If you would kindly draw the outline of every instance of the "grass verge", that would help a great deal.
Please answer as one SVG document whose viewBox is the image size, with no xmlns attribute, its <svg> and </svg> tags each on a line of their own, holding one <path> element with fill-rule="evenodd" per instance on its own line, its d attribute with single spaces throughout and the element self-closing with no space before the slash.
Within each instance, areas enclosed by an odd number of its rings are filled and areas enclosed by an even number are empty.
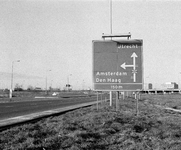
<svg viewBox="0 0 181 150">
<path fill-rule="evenodd" d="M 28 150 L 38 149 L 47 150 L 118 150 L 116 149 L 130 150 L 181 150 L 181 119 L 180 114 L 174 113 L 170 113 L 167 111 L 157 108 L 149 100 L 142 100 L 139 104 L 139 117 L 135 116 L 135 101 L 132 99 L 120 100 L 120 109 L 116 112 L 114 107 L 110 107 L 104 103 L 101 106 L 99 110 L 96 109 L 96 106 L 88 107 L 69 112 L 63 115 L 54 117 L 50 117 L 33 124 L 27 124 L 4 131 L 0 133 L 0 149 L 7 150 L 25 149 Z"/>
</svg>

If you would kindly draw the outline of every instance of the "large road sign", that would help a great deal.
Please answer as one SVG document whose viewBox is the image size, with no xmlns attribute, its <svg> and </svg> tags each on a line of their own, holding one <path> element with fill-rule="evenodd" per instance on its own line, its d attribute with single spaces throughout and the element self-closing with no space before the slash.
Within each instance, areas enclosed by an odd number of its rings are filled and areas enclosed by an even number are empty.
<svg viewBox="0 0 181 150">
<path fill-rule="evenodd" d="M 142 67 L 143 63 L 142 62 L 143 58 L 142 53 L 142 47 L 143 43 L 142 40 L 123 40 L 115 41 L 111 40 L 109 41 L 93 41 L 93 78 L 94 90 L 101 91 L 107 90 L 108 91 L 124 91 L 141 90 L 143 86 L 143 71 Z"/>
</svg>

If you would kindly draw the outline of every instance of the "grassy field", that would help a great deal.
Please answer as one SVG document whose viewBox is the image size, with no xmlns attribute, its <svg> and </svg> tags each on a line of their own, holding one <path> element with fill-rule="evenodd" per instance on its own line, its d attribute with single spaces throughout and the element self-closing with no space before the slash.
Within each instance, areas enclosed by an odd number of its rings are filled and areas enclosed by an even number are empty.
<svg viewBox="0 0 181 150">
<path fill-rule="evenodd" d="M 52 117 L 47 118 L 33 124 L 27 124 L 4 131 L 0 133 L 0 149 L 7 150 L 15 150 L 22 149 L 31 150 L 35 149 L 50 150 L 118 150 L 181 150 L 181 114 L 168 111 L 155 106 L 159 104 L 162 105 L 174 106 L 174 102 L 178 104 L 181 96 L 175 95 L 156 95 L 142 96 L 142 100 L 139 101 L 139 116 L 135 116 L 135 100 L 131 98 L 128 98 L 124 100 L 120 100 L 119 111 L 115 112 L 115 107 L 109 107 L 107 103 L 102 103 L 99 107 L 99 111 L 95 106 L 83 108 L 69 112 L 60 116 Z"/>
<path fill-rule="evenodd" d="M 181 95 L 179 94 L 168 94 L 164 95 L 163 94 L 159 95 L 143 95 L 142 98 L 150 100 L 150 102 L 152 102 L 154 104 L 161 105 L 166 107 L 170 107 L 176 109 L 181 109 Z"/>
</svg>

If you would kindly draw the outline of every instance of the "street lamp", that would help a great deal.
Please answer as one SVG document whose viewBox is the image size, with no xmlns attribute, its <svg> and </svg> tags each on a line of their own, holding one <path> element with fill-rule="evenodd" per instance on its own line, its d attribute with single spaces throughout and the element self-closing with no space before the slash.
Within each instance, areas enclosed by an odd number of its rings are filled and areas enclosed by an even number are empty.
<svg viewBox="0 0 181 150">
<path fill-rule="evenodd" d="M 17 61 L 12 61 L 12 70 L 11 79 L 11 83 L 10 96 L 9 94 L 11 100 L 12 96 L 13 86 L 13 67 L 15 62 L 20 62 L 20 60 L 15 60 Z"/>
<path fill-rule="evenodd" d="M 46 94 L 48 94 L 47 89 L 47 72 L 52 70 L 46 70 Z"/>
</svg>

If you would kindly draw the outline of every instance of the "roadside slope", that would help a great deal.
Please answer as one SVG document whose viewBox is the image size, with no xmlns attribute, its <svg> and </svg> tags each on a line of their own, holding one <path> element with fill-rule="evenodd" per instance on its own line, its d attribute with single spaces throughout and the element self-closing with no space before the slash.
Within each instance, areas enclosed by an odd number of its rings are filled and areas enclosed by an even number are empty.
<svg viewBox="0 0 181 150">
<path fill-rule="evenodd" d="M 103 103 L 98 111 L 95 106 L 78 109 L 56 117 L 49 117 L 33 124 L 27 124 L 4 131 L 0 133 L 0 149 L 30 149 L 43 149 L 45 150 L 50 149 L 54 150 L 58 149 L 71 150 L 93 150 L 100 149 L 104 150 L 123 149 L 141 149 L 145 150 L 150 149 L 181 149 L 181 118 L 179 113 L 172 113 L 163 109 L 158 108 L 148 101 L 141 100 L 139 104 L 139 116 L 135 117 L 135 101 L 132 99 L 120 100 L 120 111 L 116 112 L 114 107 L 110 107 L 104 103 Z"/>
</svg>

